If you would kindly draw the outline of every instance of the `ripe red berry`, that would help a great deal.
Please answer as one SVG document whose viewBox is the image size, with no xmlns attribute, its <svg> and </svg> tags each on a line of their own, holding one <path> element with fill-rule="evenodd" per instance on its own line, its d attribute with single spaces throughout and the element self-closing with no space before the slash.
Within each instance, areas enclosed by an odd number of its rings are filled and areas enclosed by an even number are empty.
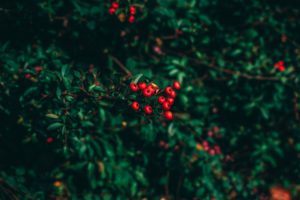
<svg viewBox="0 0 300 200">
<path fill-rule="evenodd" d="M 221 129 L 217 126 L 215 126 L 214 125 L 213 130 L 214 133 L 218 133 L 220 130 Z"/>
<path fill-rule="evenodd" d="M 134 6 L 130 6 L 129 11 L 130 14 L 133 15 L 136 13 L 136 8 Z"/>
<path fill-rule="evenodd" d="M 280 71 L 281 72 L 283 72 L 285 69 L 284 61 L 281 60 L 281 61 L 276 62 L 274 65 L 274 67 Z"/>
<path fill-rule="evenodd" d="M 151 114 L 153 111 L 151 106 L 147 105 L 146 105 L 144 109 L 145 113 L 147 114 Z"/>
<path fill-rule="evenodd" d="M 133 23 L 135 21 L 135 17 L 132 15 L 128 17 L 130 18 L 128 19 L 129 23 Z"/>
<path fill-rule="evenodd" d="M 283 66 L 279 66 L 278 69 L 281 73 L 282 72 L 285 70 L 285 67 Z"/>
<path fill-rule="evenodd" d="M 27 79 L 31 79 L 32 76 L 29 74 L 25 74 L 25 78 Z"/>
<path fill-rule="evenodd" d="M 166 94 L 170 95 L 170 93 L 174 90 L 170 87 L 166 87 L 165 90 Z"/>
<path fill-rule="evenodd" d="M 209 150 L 209 146 L 205 146 L 203 147 L 204 151 L 208 151 Z"/>
<path fill-rule="evenodd" d="M 112 2 L 111 7 L 115 9 L 117 9 L 119 6 L 119 4 L 115 2 Z"/>
<path fill-rule="evenodd" d="M 159 142 L 159 146 L 161 147 L 164 147 L 166 143 L 162 140 Z"/>
<path fill-rule="evenodd" d="M 173 118 L 173 113 L 171 111 L 168 111 L 164 112 L 164 117 L 169 120 L 172 120 Z"/>
<path fill-rule="evenodd" d="M 176 92 L 175 91 L 171 91 L 171 93 L 169 95 L 170 97 L 175 98 L 176 96 Z"/>
<path fill-rule="evenodd" d="M 136 85 L 138 84 L 132 83 L 130 84 L 130 88 L 133 92 L 137 92 L 139 89 L 140 88 Z"/>
<path fill-rule="evenodd" d="M 214 156 L 216 153 L 214 149 L 210 149 L 209 152 L 210 155 Z"/>
<path fill-rule="evenodd" d="M 140 106 L 138 102 L 133 102 L 131 106 L 134 110 L 138 110 L 140 107 Z"/>
<path fill-rule="evenodd" d="M 209 145 L 209 144 L 206 140 L 202 142 L 202 144 L 205 148 L 205 146 L 208 147 Z"/>
<path fill-rule="evenodd" d="M 34 68 L 36 72 L 41 72 L 42 71 L 42 67 L 41 66 L 37 66 Z"/>
<path fill-rule="evenodd" d="M 144 89 L 148 86 L 147 85 L 145 82 L 140 82 L 142 83 L 138 83 L 138 85 L 139 89 L 143 90 Z"/>
<path fill-rule="evenodd" d="M 169 103 L 170 102 L 165 101 L 162 105 L 163 109 L 166 110 L 170 110 L 171 106 Z"/>
<path fill-rule="evenodd" d="M 179 90 L 181 88 L 181 84 L 177 81 L 176 80 L 173 84 L 173 88 L 177 90 Z"/>
<path fill-rule="evenodd" d="M 55 140 L 51 137 L 48 137 L 46 141 L 49 145 L 51 143 Z"/>
<path fill-rule="evenodd" d="M 153 95 L 154 91 L 152 87 L 149 86 L 147 87 L 143 90 L 143 94 L 145 97 L 149 97 Z"/>
<path fill-rule="evenodd" d="M 216 154 L 221 154 L 221 150 L 219 146 L 217 145 L 214 146 L 214 147 Z"/>
<path fill-rule="evenodd" d="M 163 104 L 166 100 L 164 96 L 159 96 L 158 101 L 159 104 Z"/>
<path fill-rule="evenodd" d="M 169 98 L 171 97 L 167 98 L 167 102 L 171 105 L 175 104 L 174 103 L 174 98 Z"/>
<path fill-rule="evenodd" d="M 116 11 L 116 9 L 114 8 L 110 8 L 109 10 L 109 14 L 111 14 L 111 15 L 115 13 Z"/>
</svg>

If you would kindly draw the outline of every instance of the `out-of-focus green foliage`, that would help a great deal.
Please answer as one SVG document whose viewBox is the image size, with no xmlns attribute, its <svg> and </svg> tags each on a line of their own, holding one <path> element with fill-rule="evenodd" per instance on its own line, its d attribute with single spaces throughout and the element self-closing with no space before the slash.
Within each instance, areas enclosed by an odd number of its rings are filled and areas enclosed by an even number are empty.
<svg viewBox="0 0 300 200">
<path fill-rule="evenodd" d="M 94 0 L 85 1 L 75 0 L 30 0 L 26 1 L 9 1 L 0 3 L 0 178 L 0 199 L 105 199 L 167 199 L 236 200 L 262 199 L 269 196 L 269 189 L 274 186 L 285 187 L 297 199 L 300 183 L 299 159 L 300 153 L 299 77 L 300 45 L 300 4 L 295 1 L 187 0 L 116 1 L 121 5 L 114 14 L 109 14 L 110 1 Z M 178 92 L 174 107 L 176 116 L 173 122 L 167 122 L 156 115 L 151 117 L 132 111 L 130 104 L 132 100 L 129 91 L 129 83 L 138 77 L 142 80 L 153 81 L 162 88 L 177 80 L 182 81 L 182 89 Z M 128 22 L 129 6 L 135 6 L 137 10 L 133 24 Z M 203 149 L 206 141 L 210 147 L 220 147 L 221 153 L 216 155 Z M 274 68 L 274 64 L 280 60 L 284 61 L 285 71 Z"/>
</svg>

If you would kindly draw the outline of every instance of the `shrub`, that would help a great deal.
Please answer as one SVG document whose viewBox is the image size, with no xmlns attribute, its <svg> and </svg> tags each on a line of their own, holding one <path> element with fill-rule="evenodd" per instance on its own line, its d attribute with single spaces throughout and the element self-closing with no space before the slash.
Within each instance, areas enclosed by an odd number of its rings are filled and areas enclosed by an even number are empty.
<svg viewBox="0 0 300 200">
<path fill-rule="evenodd" d="M 23 1 L 4 2 L 0 12 L 3 28 L 0 39 L 0 122 L 0 198 L 5 199 L 199 199 L 215 200 L 240 199 L 261 199 L 283 195 L 298 198 L 300 141 L 299 132 L 299 71 L 297 67 L 299 60 L 299 8 L 299 3 L 292 2 L 200 0 L 126 1 L 96 1 L 61 0 L 51 1 Z M 167 86 L 171 86 L 175 80 L 182 83 L 172 106 L 173 120 L 168 120 L 157 100 Z M 130 83 L 155 83 L 155 89 L 149 98 L 131 91 Z M 147 115 L 143 110 L 146 104 L 152 106 Z M 133 110 L 132 101 L 137 101 L 140 106 Z"/>
</svg>

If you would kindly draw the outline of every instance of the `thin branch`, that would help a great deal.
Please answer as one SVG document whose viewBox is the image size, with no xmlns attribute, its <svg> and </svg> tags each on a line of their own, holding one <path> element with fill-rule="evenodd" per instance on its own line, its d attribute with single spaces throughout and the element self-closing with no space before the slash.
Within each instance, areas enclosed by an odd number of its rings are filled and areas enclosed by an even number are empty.
<svg viewBox="0 0 300 200">
<path fill-rule="evenodd" d="M 126 68 L 124 64 L 119 61 L 116 57 L 112 56 L 111 57 L 112 59 L 120 68 L 121 69 L 126 73 L 128 77 L 131 77 L 132 75 L 132 73 Z"/>
<path fill-rule="evenodd" d="M 166 177 L 167 175 L 167 180 L 165 186 L 165 196 L 167 200 L 170 200 L 169 189 L 169 179 L 170 173 L 168 170 Z"/>
<path fill-rule="evenodd" d="M 178 182 L 176 190 L 176 193 L 175 200 L 180 200 L 180 190 L 183 180 L 184 176 L 183 178 L 183 175 L 181 175 Z"/>
<path fill-rule="evenodd" d="M 297 102 L 298 98 L 298 93 L 296 92 L 294 92 L 293 104 L 295 105 L 293 105 L 294 109 L 294 114 L 297 121 L 300 122 L 300 115 L 299 115 Z"/>
<path fill-rule="evenodd" d="M 258 75 L 252 75 L 244 73 L 238 72 L 240 71 L 235 71 L 228 69 L 221 68 L 217 66 L 213 63 L 208 64 L 204 63 L 197 59 L 189 58 L 192 61 L 196 64 L 200 64 L 208 67 L 215 70 L 222 72 L 226 74 L 233 75 L 250 80 L 254 80 L 265 81 L 265 80 L 272 81 L 278 81 L 281 80 L 277 77 L 264 76 Z"/>
</svg>

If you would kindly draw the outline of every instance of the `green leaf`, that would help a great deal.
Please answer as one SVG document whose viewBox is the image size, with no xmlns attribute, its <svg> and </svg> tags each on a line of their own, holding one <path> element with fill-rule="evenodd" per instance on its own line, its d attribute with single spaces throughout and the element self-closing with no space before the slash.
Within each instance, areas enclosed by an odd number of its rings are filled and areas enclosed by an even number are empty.
<svg viewBox="0 0 300 200">
<path fill-rule="evenodd" d="M 63 124 L 58 122 L 56 122 L 52 124 L 47 127 L 47 130 L 54 130 L 59 128 L 63 126 Z"/>
</svg>

